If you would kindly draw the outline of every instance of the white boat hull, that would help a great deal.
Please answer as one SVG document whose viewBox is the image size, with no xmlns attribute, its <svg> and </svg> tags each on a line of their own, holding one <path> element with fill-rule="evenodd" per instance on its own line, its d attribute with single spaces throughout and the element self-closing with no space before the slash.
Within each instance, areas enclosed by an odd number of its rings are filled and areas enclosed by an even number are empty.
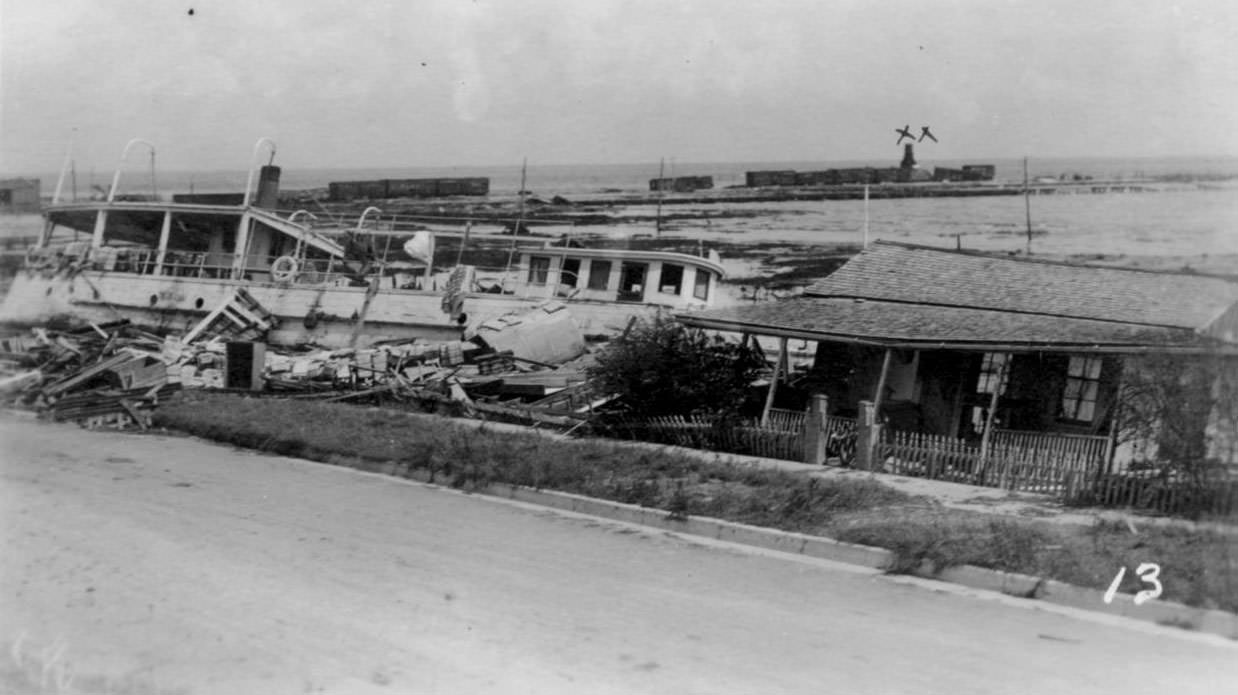
<svg viewBox="0 0 1238 695">
<path fill-rule="evenodd" d="M 231 298 L 237 288 L 243 288 L 262 308 L 279 319 L 279 325 L 267 335 L 270 343 L 284 345 L 313 344 L 326 347 L 360 346 L 382 340 L 421 338 L 429 340 L 460 340 L 467 326 L 533 307 L 547 300 L 496 294 L 467 294 L 464 301 L 465 324 L 454 321 L 441 309 L 442 292 L 380 289 L 366 306 L 366 287 L 306 286 L 221 279 L 157 276 L 101 271 L 49 274 L 25 270 L 19 272 L 0 306 L 0 322 L 36 325 L 58 316 L 99 323 L 120 319 L 184 334 L 218 306 Z M 564 303 L 584 335 L 605 335 L 621 332 L 633 316 L 652 316 L 661 308 L 650 304 L 577 300 Z"/>
</svg>

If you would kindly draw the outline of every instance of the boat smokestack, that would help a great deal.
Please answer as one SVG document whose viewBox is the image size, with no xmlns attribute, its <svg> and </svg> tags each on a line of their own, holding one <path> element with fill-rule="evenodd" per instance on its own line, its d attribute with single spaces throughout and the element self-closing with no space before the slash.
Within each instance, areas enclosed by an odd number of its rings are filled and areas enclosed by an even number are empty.
<svg viewBox="0 0 1238 695">
<path fill-rule="evenodd" d="M 904 154 L 900 166 L 903 169 L 910 169 L 915 167 L 917 163 L 914 156 L 913 146 L 910 142 L 904 145 Z"/>
<path fill-rule="evenodd" d="M 255 207 L 274 209 L 278 208 L 279 186 L 281 170 L 278 166 L 266 165 L 260 168 Z"/>
</svg>

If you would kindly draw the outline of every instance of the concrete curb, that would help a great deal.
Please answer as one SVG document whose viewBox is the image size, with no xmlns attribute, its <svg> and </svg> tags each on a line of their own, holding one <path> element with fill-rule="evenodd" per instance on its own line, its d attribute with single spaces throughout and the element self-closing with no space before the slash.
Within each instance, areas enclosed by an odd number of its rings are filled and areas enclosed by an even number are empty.
<svg viewBox="0 0 1238 695">
<path fill-rule="evenodd" d="M 825 537 L 789 532 L 703 517 L 674 518 L 667 511 L 559 492 L 502 484 L 491 484 L 475 492 L 485 495 L 651 527 L 685 535 L 696 536 L 859 566 L 884 571 L 893 566 L 896 555 L 890 550 L 847 543 Z M 1130 594 L 1117 594 L 1109 605 L 1104 602 L 1104 591 L 1075 586 L 1054 580 L 966 565 L 947 567 L 937 573 L 928 565 L 913 572 L 915 576 L 1052 604 L 1192 630 L 1238 640 L 1238 614 L 1192 607 L 1173 602 L 1154 600 L 1137 606 Z M 411 471 L 390 472 L 427 482 L 430 476 Z"/>
</svg>

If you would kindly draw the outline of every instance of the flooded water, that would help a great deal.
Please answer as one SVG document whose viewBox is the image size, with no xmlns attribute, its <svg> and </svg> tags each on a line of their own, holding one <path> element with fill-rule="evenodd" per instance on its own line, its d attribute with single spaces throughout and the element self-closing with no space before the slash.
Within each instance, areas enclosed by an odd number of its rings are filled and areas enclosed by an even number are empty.
<svg viewBox="0 0 1238 695">
<path fill-rule="evenodd" d="M 869 238 L 988 251 L 1022 251 L 1028 247 L 1028 210 L 1021 196 L 887 199 L 775 203 L 669 204 L 662 206 L 664 235 L 743 244 L 831 245 L 863 242 L 867 228 Z M 1238 256 L 1238 179 L 1228 181 L 1174 184 L 1159 192 L 1031 196 L 1030 201 L 1032 253 L 1051 255 L 1120 255 L 1135 258 L 1210 258 L 1214 270 L 1220 256 Z M 528 188 L 541 197 L 585 195 L 602 191 L 641 192 L 658 172 L 658 165 L 529 166 L 523 176 L 520 166 L 289 171 L 283 174 L 283 189 L 324 188 L 329 181 L 436 176 L 488 176 L 493 194 L 514 194 L 524 177 Z M 1075 174 L 1102 179 L 1132 179 L 1145 176 L 1238 176 L 1238 159 L 1096 159 L 1031 160 L 1030 176 Z M 743 183 L 743 171 L 776 168 L 809 170 L 865 163 L 837 162 L 672 164 L 666 175 L 711 175 L 717 188 Z M 162 192 L 181 191 L 215 192 L 241 190 L 246 172 L 170 172 L 159 179 Z M 630 220 L 625 224 L 591 228 L 577 227 L 578 232 L 617 237 L 654 234 L 657 208 L 650 205 L 615 209 L 613 214 Z M 35 215 L 0 215 L 0 237 L 27 236 L 39 233 L 42 224 Z M 1022 178 L 1022 160 L 995 160 L 998 181 Z M 121 190 L 141 190 L 142 176 L 129 173 Z M 44 194 L 55 188 L 55 175 L 44 177 Z M 922 166 L 956 166 L 959 162 L 922 162 Z"/>
<path fill-rule="evenodd" d="M 1238 255 L 1238 186 L 1212 189 L 1182 189 L 1162 192 L 1032 196 L 1026 203 L 1022 197 L 884 199 L 865 201 L 834 201 L 675 206 L 663 206 L 663 216 L 692 211 L 710 213 L 707 219 L 672 220 L 663 224 L 664 234 L 742 243 L 783 242 L 790 244 L 818 244 L 863 243 L 867 226 L 868 238 L 989 251 L 1013 251 L 1027 249 L 1029 209 L 1033 253 L 1070 255 L 1083 254 L 1116 254 L 1139 256 Z M 650 233 L 657 213 L 655 206 L 643 206 L 625 211 L 648 219 L 648 224 L 639 224 L 615 232 Z"/>
</svg>

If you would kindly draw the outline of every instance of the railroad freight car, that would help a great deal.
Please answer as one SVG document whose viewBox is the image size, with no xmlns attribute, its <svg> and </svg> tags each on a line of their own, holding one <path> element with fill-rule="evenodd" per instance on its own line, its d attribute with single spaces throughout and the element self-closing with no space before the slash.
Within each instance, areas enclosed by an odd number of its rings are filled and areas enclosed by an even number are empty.
<svg viewBox="0 0 1238 695">
<path fill-rule="evenodd" d="M 691 192 L 696 190 L 709 189 L 713 188 L 713 176 L 683 176 L 671 178 L 657 178 L 649 180 L 649 191 Z"/>
</svg>

